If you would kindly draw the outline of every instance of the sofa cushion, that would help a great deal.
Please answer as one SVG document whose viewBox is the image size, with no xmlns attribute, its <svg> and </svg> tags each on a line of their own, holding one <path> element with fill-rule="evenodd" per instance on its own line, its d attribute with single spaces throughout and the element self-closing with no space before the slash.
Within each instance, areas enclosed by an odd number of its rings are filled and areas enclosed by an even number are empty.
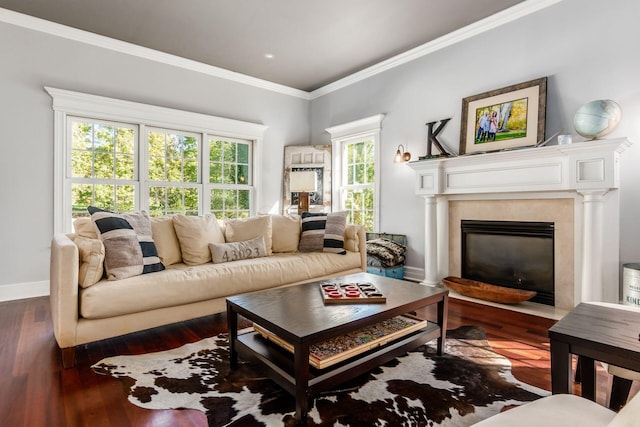
<svg viewBox="0 0 640 427">
<path fill-rule="evenodd" d="M 79 251 L 79 267 L 78 284 L 84 288 L 91 286 L 101 280 L 104 274 L 104 270 L 105 248 L 101 240 L 76 235 L 73 239 Z"/>
<path fill-rule="evenodd" d="M 272 219 L 270 215 L 264 215 L 262 216 L 257 216 L 244 219 L 226 219 L 224 232 L 226 242 L 237 242 L 249 240 L 263 235 L 268 256 L 272 254 Z"/>
<path fill-rule="evenodd" d="M 151 218 L 152 234 L 161 262 L 166 266 L 182 262 L 182 256 L 178 239 L 173 224 L 173 217 L 169 215 L 165 216 Z"/>
<path fill-rule="evenodd" d="M 209 243 L 213 263 L 221 263 L 246 259 L 257 258 L 267 256 L 267 251 L 263 236 L 262 235 L 246 241 L 225 243 Z"/>
<path fill-rule="evenodd" d="M 345 254 L 344 245 L 344 235 L 346 223 L 347 212 L 327 213 L 316 213 L 302 212 L 301 238 L 298 248 L 300 252 L 310 252 L 321 251 L 341 254 Z"/>
<path fill-rule="evenodd" d="M 181 214 L 173 216 L 173 223 L 180 246 L 183 262 L 188 265 L 192 266 L 199 265 L 211 262 L 211 253 L 209 247 L 209 243 L 225 243 L 224 235 L 216 218 L 213 214 L 207 214 L 203 216 L 188 216 Z"/>
<path fill-rule="evenodd" d="M 348 251 L 355 252 L 359 252 L 359 242 L 358 227 L 354 225 L 347 225 L 345 228 L 345 235 L 344 248 Z"/>
<path fill-rule="evenodd" d="M 360 254 L 350 252 L 343 256 L 320 252 L 311 253 L 279 253 L 272 256 L 217 264 L 209 263 L 197 266 L 189 266 L 182 263 L 169 266 L 166 270 L 149 275 L 141 275 L 118 281 L 108 282 L 103 280 L 88 288 L 80 290 L 80 313 L 83 318 L 104 318 L 202 301 L 271 288 L 281 285 L 320 280 L 330 275 L 354 273 L 361 271 L 361 263 Z"/>
<path fill-rule="evenodd" d="M 300 238 L 300 229 L 301 225 L 299 216 L 271 215 L 272 221 L 272 251 L 275 253 L 297 252 Z"/>
</svg>

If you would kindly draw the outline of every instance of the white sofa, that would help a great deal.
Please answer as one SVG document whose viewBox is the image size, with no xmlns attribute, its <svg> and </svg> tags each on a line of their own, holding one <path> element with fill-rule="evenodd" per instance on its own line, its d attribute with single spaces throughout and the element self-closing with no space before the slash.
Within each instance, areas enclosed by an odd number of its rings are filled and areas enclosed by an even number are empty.
<svg viewBox="0 0 640 427">
<path fill-rule="evenodd" d="M 50 276 L 50 298 L 55 338 L 62 351 L 62 360 L 65 367 L 75 366 L 75 346 L 155 327 L 226 311 L 226 297 L 271 288 L 299 284 L 366 271 L 366 238 L 363 226 L 346 225 L 344 232 L 345 254 L 328 253 L 322 251 L 298 252 L 296 247 L 300 233 L 300 221 L 280 216 L 268 216 L 270 225 L 263 231 L 269 255 L 260 257 L 221 263 L 204 262 L 185 259 L 189 248 L 184 247 L 204 237 L 202 232 L 179 235 L 176 223 L 178 216 L 152 219 L 153 239 L 165 270 L 109 281 L 99 268 L 97 272 L 93 267 L 100 266 L 100 250 L 105 251 L 94 224 L 88 219 L 74 223 L 77 234 L 57 234 L 52 238 Z M 221 231 L 225 240 L 238 242 L 255 234 L 255 225 L 248 224 L 254 219 L 225 224 Z M 88 252 L 87 243 L 94 249 Z"/>
</svg>

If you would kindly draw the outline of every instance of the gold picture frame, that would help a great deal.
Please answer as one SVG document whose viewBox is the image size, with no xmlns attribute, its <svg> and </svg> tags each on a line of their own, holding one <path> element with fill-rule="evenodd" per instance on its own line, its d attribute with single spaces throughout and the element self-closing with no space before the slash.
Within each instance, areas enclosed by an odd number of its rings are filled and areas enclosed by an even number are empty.
<svg viewBox="0 0 640 427">
<path fill-rule="evenodd" d="M 534 146 L 545 139 L 545 124 L 547 77 L 537 79 L 467 97 L 462 100 L 462 116 L 459 155 L 514 149 Z"/>
</svg>

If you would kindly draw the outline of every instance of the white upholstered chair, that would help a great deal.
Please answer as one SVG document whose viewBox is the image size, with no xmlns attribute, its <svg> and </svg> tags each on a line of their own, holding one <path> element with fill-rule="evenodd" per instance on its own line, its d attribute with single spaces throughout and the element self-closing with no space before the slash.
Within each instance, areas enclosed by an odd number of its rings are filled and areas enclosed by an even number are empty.
<svg viewBox="0 0 640 427">
<path fill-rule="evenodd" d="M 566 394 L 551 395 L 495 415 L 474 425 L 474 427 L 567 427 L 571 426 L 588 427 L 638 427 L 640 423 L 640 393 L 638 393 L 617 413 L 594 402 L 576 395 Z"/>
</svg>

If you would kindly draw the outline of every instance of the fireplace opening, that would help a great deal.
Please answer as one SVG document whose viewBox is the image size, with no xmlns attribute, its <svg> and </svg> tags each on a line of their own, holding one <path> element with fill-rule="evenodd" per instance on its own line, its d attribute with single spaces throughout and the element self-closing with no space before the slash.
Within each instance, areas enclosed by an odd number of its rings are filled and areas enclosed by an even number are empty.
<svg viewBox="0 0 640 427">
<path fill-rule="evenodd" d="M 487 283 L 512 288 L 537 291 L 537 294 L 531 301 L 553 306 L 555 297 L 554 292 L 554 223 L 550 222 L 488 221 L 462 220 L 461 265 L 462 277 Z"/>
</svg>

